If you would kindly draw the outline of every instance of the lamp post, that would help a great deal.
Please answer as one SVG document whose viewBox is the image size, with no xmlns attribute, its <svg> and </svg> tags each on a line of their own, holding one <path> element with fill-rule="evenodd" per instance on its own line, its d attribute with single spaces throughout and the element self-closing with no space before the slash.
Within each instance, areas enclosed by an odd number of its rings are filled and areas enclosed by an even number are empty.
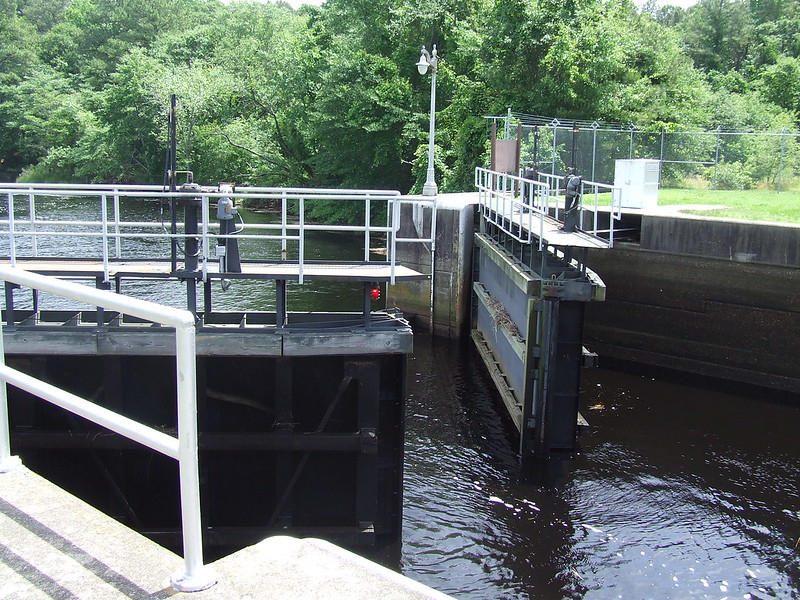
<svg viewBox="0 0 800 600">
<path fill-rule="evenodd" d="M 436 77 L 438 66 L 438 59 L 436 47 L 434 44 L 430 54 L 423 45 L 420 58 L 416 65 L 420 74 L 425 75 L 430 67 L 432 75 L 431 86 L 430 122 L 429 137 L 428 160 L 426 183 L 424 183 L 422 194 L 425 196 L 436 196 L 438 189 L 435 181 L 434 166 L 434 145 L 435 123 L 435 109 Z"/>
</svg>

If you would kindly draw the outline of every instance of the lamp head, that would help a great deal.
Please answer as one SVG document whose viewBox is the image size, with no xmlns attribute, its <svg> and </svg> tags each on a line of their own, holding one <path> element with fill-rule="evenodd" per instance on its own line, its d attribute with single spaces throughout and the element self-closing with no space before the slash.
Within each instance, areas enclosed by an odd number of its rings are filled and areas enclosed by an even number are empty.
<svg viewBox="0 0 800 600">
<path fill-rule="evenodd" d="M 419 73 L 423 75 L 427 73 L 430 63 L 428 59 L 429 54 L 423 45 L 421 55 L 419 61 L 416 63 Z"/>
</svg>

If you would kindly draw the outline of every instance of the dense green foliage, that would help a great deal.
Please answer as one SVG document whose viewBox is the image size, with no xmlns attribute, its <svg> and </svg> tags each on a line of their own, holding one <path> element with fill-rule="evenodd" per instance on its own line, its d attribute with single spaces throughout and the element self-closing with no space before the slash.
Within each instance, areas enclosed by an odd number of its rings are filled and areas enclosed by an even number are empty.
<svg viewBox="0 0 800 600">
<path fill-rule="evenodd" d="M 470 190 L 474 165 L 485 162 L 489 122 L 483 116 L 513 111 L 572 118 L 633 122 L 656 131 L 695 128 L 796 129 L 800 113 L 800 4 L 795 0 L 700 0 L 692 9 L 658 8 L 652 1 L 639 8 L 630 0 L 448 0 L 375 2 L 364 0 L 328 0 L 320 7 L 289 8 L 288 4 L 213 0 L 0 0 L 0 176 L 2 180 L 160 182 L 163 178 L 168 97 L 175 92 L 179 99 L 179 167 L 193 170 L 197 181 L 265 185 L 389 188 L 417 192 L 425 175 L 430 76 L 420 76 L 414 67 L 421 45 L 437 44 L 440 57 L 437 97 L 437 177 L 442 191 Z"/>
</svg>

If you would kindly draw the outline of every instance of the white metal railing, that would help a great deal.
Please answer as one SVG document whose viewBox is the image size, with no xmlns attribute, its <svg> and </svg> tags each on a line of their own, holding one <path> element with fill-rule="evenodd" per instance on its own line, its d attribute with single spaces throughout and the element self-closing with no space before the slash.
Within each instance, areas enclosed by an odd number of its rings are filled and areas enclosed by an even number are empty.
<svg viewBox="0 0 800 600">
<path fill-rule="evenodd" d="M 484 218 L 521 243 L 531 244 L 535 235 L 542 244 L 544 228 L 544 217 L 550 214 L 552 206 L 550 186 L 546 183 L 525 179 L 519 176 L 493 171 L 478 166 L 475 171 L 475 185 L 478 190 L 479 200 L 479 208 Z"/>
<path fill-rule="evenodd" d="M 201 187 L 192 194 L 180 191 L 167 193 L 161 186 L 97 184 L 29 184 L 1 183 L 0 196 L 4 196 L 7 215 L 0 222 L 9 241 L 8 255 L 12 266 L 23 256 L 40 257 L 40 244 L 44 238 L 73 237 L 100 240 L 101 248 L 96 252 L 102 256 L 106 282 L 109 276 L 109 261 L 124 258 L 123 240 L 146 238 L 151 240 L 184 241 L 187 237 L 182 223 L 176 223 L 176 232 L 168 231 L 164 219 L 144 222 L 125 220 L 120 205 L 120 199 L 131 198 L 167 202 L 174 198 L 182 201 L 193 196 L 200 199 L 199 231 L 195 237 L 199 244 L 198 267 L 205 282 L 208 276 L 209 261 L 216 261 L 211 242 L 229 238 L 279 241 L 281 245 L 281 260 L 287 261 L 287 243 L 297 243 L 298 281 L 303 282 L 304 265 L 307 261 L 306 250 L 306 234 L 310 231 L 336 231 L 361 232 L 364 236 L 364 262 L 370 262 L 370 239 L 373 234 L 386 236 L 386 256 L 382 261 L 390 265 L 390 283 L 395 283 L 397 242 L 432 242 L 436 225 L 431 226 L 431 236 L 423 238 L 398 238 L 400 203 L 421 202 L 432 207 L 431 217 L 434 224 L 436 205 L 423 198 L 403 198 L 398 191 L 298 188 L 242 187 L 231 193 L 216 187 Z M 234 234 L 219 235 L 214 204 L 223 197 L 280 202 L 280 223 L 248 223 Z M 364 202 L 364 222 L 351 225 L 323 225 L 309 222 L 306 217 L 307 204 L 320 200 Z M 36 205 L 43 198 L 87 197 L 98 201 L 97 216 L 85 221 L 48 219 Z M 385 225 L 371 222 L 371 211 L 376 204 L 385 204 L 387 217 Z M 297 208 L 296 222 L 289 219 L 289 208 L 294 203 Z M 247 256 L 253 261 L 275 262 L 259 256 Z"/>
<path fill-rule="evenodd" d="M 613 247 L 614 237 L 614 222 L 620 220 L 622 215 L 622 194 L 620 186 L 587 180 L 581 180 L 580 201 L 578 208 L 578 221 L 585 232 L 599 237 L 603 237 L 609 241 L 609 247 Z M 544 172 L 539 172 L 538 177 L 550 186 L 553 191 L 556 218 L 558 219 L 559 210 L 563 211 L 565 204 L 562 191 L 566 189 L 564 181 L 567 177 Z M 600 206 L 609 206 L 609 228 L 602 228 L 599 225 Z M 592 221 L 590 227 L 583 217 L 586 210 L 592 211 Z M 610 200 L 608 204 L 600 202 L 600 194 L 610 193 Z M 587 202 L 587 198 L 591 198 L 591 202 Z"/>
<path fill-rule="evenodd" d="M 521 243 L 530 244 L 536 236 L 541 250 L 546 217 L 563 222 L 565 217 L 564 176 L 538 172 L 538 180 L 527 179 L 520 176 L 497 172 L 478 167 L 475 172 L 475 184 L 479 194 L 479 205 L 484 218 Z M 580 191 L 580 201 L 577 207 L 577 221 L 582 232 L 604 240 L 612 248 L 614 240 L 614 222 L 621 220 L 621 187 L 582 179 Z M 600 208 L 606 205 L 601 203 L 601 194 L 610 193 L 610 199 L 608 227 L 601 227 L 599 222 Z M 588 210 L 592 212 L 591 224 L 584 217 L 584 213 Z"/>
<path fill-rule="evenodd" d="M 217 579 L 203 563 L 202 536 L 199 486 L 197 430 L 195 320 L 191 312 L 168 307 L 154 303 L 24 271 L 10 266 L 0 265 L 0 279 L 74 300 L 117 311 L 175 328 L 176 341 L 178 438 L 173 437 L 7 366 L 5 362 L 2 326 L 0 321 L 0 472 L 12 469 L 19 460 L 11 456 L 6 384 L 8 383 L 116 432 L 178 461 L 184 556 L 184 570 L 172 576 L 172 586 L 179 591 L 197 591 L 211 587 Z"/>
</svg>

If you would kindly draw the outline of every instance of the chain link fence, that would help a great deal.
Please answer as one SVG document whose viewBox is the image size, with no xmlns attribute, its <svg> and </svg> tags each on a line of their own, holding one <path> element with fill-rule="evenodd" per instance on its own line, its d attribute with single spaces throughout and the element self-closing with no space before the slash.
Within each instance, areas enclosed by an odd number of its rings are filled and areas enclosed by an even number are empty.
<svg viewBox="0 0 800 600">
<path fill-rule="evenodd" d="M 800 185 L 800 133 L 784 129 L 778 132 L 736 132 L 719 129 L 712 131 L 643 131 L 633 125 L 603 124 L 596 122 L 565 120 L 510 112 L 506 115 L 487 117 L 498 122 L 498 136 L 516 137 L 518 128 L 521 132 L 520 163 L 522 167 L 533 166 L 542 171 L 562 175 L 574 172 L 594 182 L 613 183 L 616 159 L 657 159 L 661 161 L 661 187 L 706 187 L 710 189 L 747 189 L 763 186 L 781 190 Z"/>
</svg>

